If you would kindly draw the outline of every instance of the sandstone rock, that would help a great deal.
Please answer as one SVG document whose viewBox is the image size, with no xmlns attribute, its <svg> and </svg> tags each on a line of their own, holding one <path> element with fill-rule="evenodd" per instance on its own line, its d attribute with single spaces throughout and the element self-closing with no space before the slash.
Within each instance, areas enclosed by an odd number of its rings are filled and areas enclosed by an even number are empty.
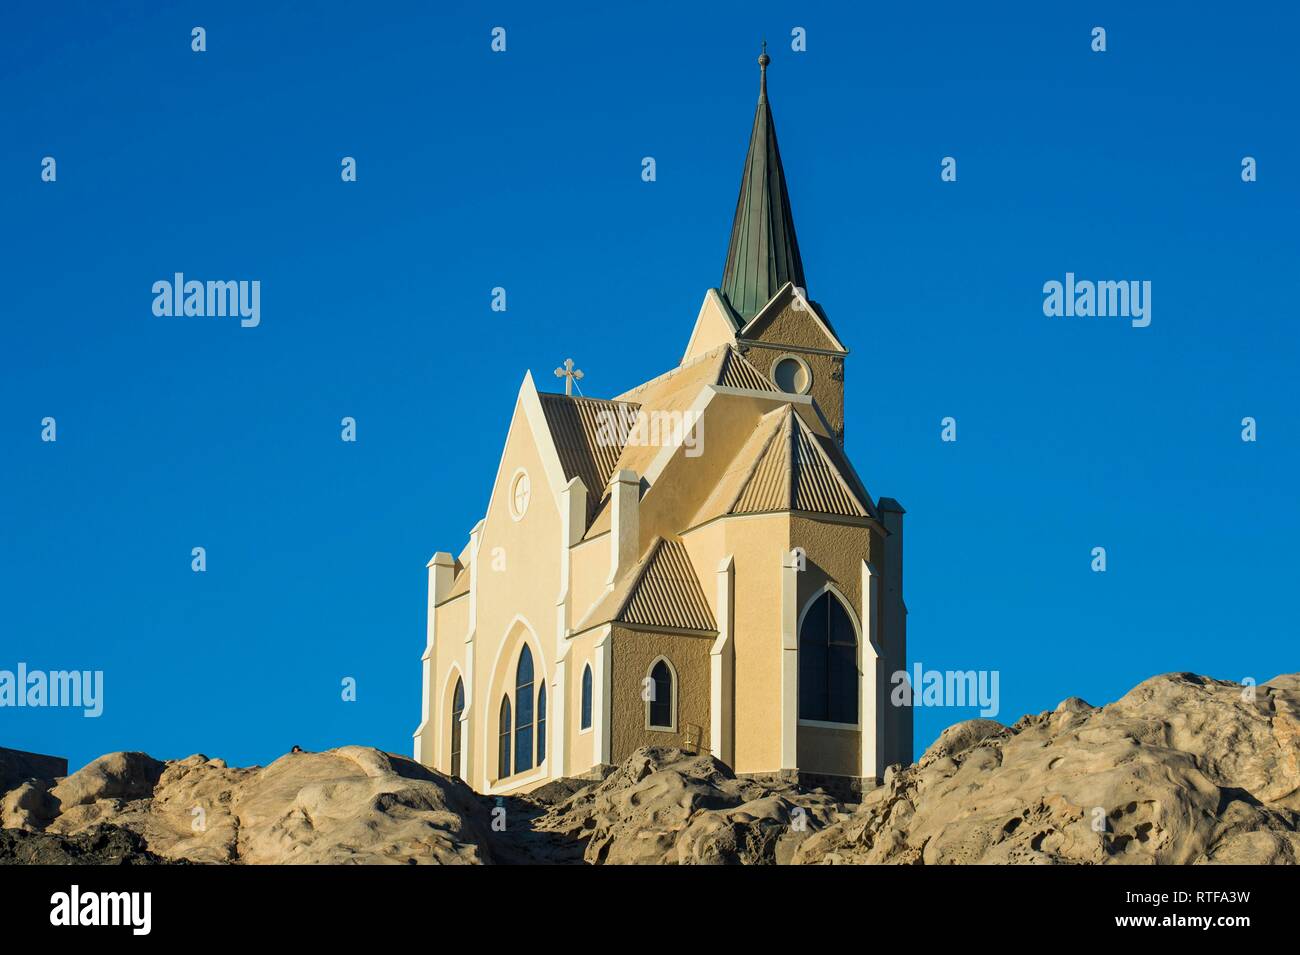
<svg viewBox="0 0 1300 955">
<path fill-rule="evenodd" d="M 948 728 L 918 763 L 891 781 L 892 791 L 860 808 L 852 819 L 802 843 L 794 855 L 795 862 L 992 863 L 1134 863 L 1295 862 L 1300 836 L 1300 678 L 1289 674 L 1252 689 L 1181 672 L 1148 679 L 1113 704 L 1098 709 L 1071 697 L 1053 712 L 1025 717 L 1003 733 L 979 719 Z"/>
<path fill-rule="evenodd" d="M 64 809 L 104 799 L 135 799 L 150 795 L 164 768 L 164 764 L 143 753 L 135 752 L 119 752 L 102 756 L 75 773 L 58 782 L 52 789 L 52 794 Z"/>
<path fill-rule="evenodd" d="M 657 748 L 639 749 L 602 778 L 559 780 L 524 796 L 490 799 L 409 760 L 364 747 L 287 754 L 266 767 L 236 768 L 200 754 L 162 764 L 140 753 L 109 754 L 56 784 L 27 781 L 0 799 L 0 861 L 188 861 L 218 863 L 473 863 L 502 862 L 702 864 L 935 864 L 1296 863 L 1300 856 L 1300 674 L 1285 675 L 1253 688 L 1178 672 L 1149 679 L 1104 708 L 1070 697 L 1051 711 L 1025 716 L 1009 728 L 991 720 L 971 720 L 946 729 L 914 766 L 889 768 L 883 783 L 850 805 L 780 778 L 744 779 L 710 756 Z M 505 831 L 492 831 L 490 812 L 505 807 Z"/>
<path fill-rule="evenodd" d="M 46 828 L 51 835 L 76 835 L 108 821 L 140 835 L 151 851 L 166 859 L 216 863 L 478 863 L 490 861 L 483 808 L 469 788 L 405 759 L 363 747 L 349 746 L 323 753 L 290 753 L 265 768 L 233 768 L 199 754 L 164 765 L 152 789 L 139 798 L 103 798 L 71 804 Z M 94 779 L 101 777 L 99 764 L 121 766 L 117 753 L 92 763 Z M 76 795 L 122 790 L 78 784 Z"/>
<path fill-rule="evenodd" d="M 695 755 L 669 748 L 645 748 L 636 751 L 606 779 L 575 794 L 536 821 L 536 828 L 585 842 L 585 859 L 590 863 L 720 864 L 725 863 L 764 864 L 776 862 L 777 844 L 796 820 L 800 832 L 831 823 L 835 818 L 836 803 L 824 793 L 804 793 L 792 786 L 775 790 L 755 782 L 736 778 L 729 768 L 709 755 Z"/>
<path fill-rule="evenodd" d="M 0 829 L 17 829 L 32 832 L 42 830 L 58 813 L 58 803 L 49 793 L 48 781 L 30 780 L 20 784 L 0 797 Z"/>
</svg>

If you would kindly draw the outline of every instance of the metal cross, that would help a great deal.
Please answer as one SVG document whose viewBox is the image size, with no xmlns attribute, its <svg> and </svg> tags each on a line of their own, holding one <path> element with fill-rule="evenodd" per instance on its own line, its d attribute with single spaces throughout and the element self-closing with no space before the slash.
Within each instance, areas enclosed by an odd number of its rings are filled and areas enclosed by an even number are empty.
<svg viewBox="0 0 1300 955">
<path fill-rule="evenodd" d="M 562 367 L 556 368 L 554 372 L 555 376 L 565 379 L 565 392 L 566 396 L 571 396 L 573 385 L 576 380 L 581 380 L 584 376 L 582 371 L 574 367 L 574 361 L 570 358 L 566 358 Z"/>
</svg>

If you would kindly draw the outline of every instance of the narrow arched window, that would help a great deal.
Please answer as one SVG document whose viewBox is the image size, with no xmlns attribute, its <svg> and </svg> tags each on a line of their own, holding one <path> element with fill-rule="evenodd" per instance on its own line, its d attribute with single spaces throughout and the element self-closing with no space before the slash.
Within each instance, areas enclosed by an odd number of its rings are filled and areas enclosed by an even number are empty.
<svg viewBox="0 0 1300 955">
<path fill-rule="evenodd" d="M 450 775 L 456 778 L 460 778 L 460 770 L 462 743 L 462 732 L 461 721 L 464 708 L 464 696 L 463 681 L 458 677 L 453 693 L 450 718 L 451 739 L 450 752 Z"/>
<path fill-rule="evenodd" d="M 499 758 L 498 777 L 503 779 L 511 775 L 511 708 L 509 696 L 505 695 L 502 700 L 499 721 Z"/>
<path fill-rule="evenodd" d="M 580 729 L 584 730 L 592 728 L 592 670 L 589 664 L 584 669 L 581 680 L 580 725 Z"/>
<path fill-rule="evenodd" d="M 521 651 L 516 671 L 514 755 L 514 770 L 517 774 L 533 767 L 534 678 L 533 658 L 530 650 L 526 644 Z"/>
<path fill-rule="evenodd" d="M 648 709 L 647 724 L 650 729 L 675 731 L 675 686 L 673 672 L 667 661 L 661 658 L 655 663 L 650 672 L 649 679 L 650 698 L 647 702 Z"/>
<path fill-rule="evenodd" d="M 547 692 L 544 679 L 540 683 L 537 698 L 537 742 L 536 746 L 537 756 L 537 763 L 540 767 L 546 757 L 546 730 Z"/>
<path fill-rule="evenodd" d="M 853 623 L 843 605 L 828 591 L 819 596 L 806 612 L 799 632 L 799 718 L 824 722 L 854 724 L 858 722 L 858 688 L 857 637 Z"/>
</svg>

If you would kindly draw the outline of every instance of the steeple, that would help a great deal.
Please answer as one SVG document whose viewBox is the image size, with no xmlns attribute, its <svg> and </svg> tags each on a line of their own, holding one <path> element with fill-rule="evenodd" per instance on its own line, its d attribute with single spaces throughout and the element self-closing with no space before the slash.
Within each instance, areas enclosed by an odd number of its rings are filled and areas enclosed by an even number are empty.
<svg viewBox="0 0 1300 955">
<path fill-rule="evenodd" d="M 770 61 L 765 40 L 760 58 L 760 89 L 720 291 L 744 322 L 752 318 L 787 281 L 802 289 L 806 286 L 773 119 L 767 96 L 766 70 Z"/>
</svg>

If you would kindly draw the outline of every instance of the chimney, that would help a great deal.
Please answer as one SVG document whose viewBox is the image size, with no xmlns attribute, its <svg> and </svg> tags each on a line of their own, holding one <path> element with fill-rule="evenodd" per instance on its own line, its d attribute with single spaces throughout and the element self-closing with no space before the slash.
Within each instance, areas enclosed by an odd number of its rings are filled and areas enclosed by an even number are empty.
<svg viewBox="0 0 1300 955">
<path fill-rule="evenodd" d="M 613 474 L 609 486 L 611 501 L 611 567 L 608 583 L 615 583 L 638 558 L 640 553 L 639 538 L 639 514 L 640 480 L 634 470 L 622 469 Z"/>
</svg>

